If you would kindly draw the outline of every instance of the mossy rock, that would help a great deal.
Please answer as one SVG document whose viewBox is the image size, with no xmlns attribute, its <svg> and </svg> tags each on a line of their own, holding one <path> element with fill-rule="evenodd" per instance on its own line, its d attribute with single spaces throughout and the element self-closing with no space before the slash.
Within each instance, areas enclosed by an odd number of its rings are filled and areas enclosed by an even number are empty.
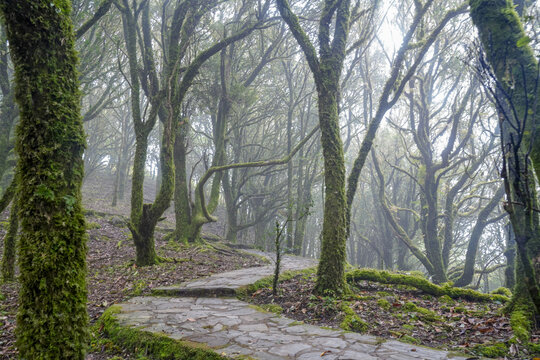
<svg viewBox="0 0 540 360">
<path fill-rule="evenodd" d="M 266 288 L 271 289 L 273 284 L 273 275 L 261 279 L 252 284 L 242 287 L 236 290 L 236 294 L 237 298 L 242 299 L 246 299 L 247 296 L 252 294 L 258 290 Z M 279 278 L 280 282 L 289 280 L 299 275 L 304 276 L 310 276 L 316 272 L 316 268 L 309 268 L 307 269 L 298 270 L 292 271 L 287 271 L 282 273 Z"/>
</svg>

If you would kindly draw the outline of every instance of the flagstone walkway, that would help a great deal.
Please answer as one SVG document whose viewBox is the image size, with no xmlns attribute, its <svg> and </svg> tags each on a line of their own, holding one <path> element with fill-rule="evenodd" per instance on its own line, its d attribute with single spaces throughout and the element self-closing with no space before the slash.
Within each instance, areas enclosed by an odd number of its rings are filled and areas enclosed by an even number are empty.
<svg viewBox="0 0 540 360">
<path fill-rule="evenodd" d="M 220 354 L 232 358 L 239 357 L 266 360 L 278 359 L 367 360 L 467 359 L 447 352 L 412 345 L 391 340 L 386 341 L 370 336 L 337 330 L 333 330 L 305 324 L 270 313 L 260 311 L 232 297 L 238 288 L 252 283 L 273 273 L 273 265 L 270 265 L 218 274 L 179 286 L 156 289 L 156 293 L 163 296 L 136 297 L 118 305 L 121 310 L 115 316 L 120 326 L 136 328 L 142 331 L 164 334 L 173 339 L 186 340 L 203 344 Z M 293 257 L 285 257 L 282 264 L 283 270 L 297 270 L 314 266 L 316 262 L 309 259 Z"/>
</svg>

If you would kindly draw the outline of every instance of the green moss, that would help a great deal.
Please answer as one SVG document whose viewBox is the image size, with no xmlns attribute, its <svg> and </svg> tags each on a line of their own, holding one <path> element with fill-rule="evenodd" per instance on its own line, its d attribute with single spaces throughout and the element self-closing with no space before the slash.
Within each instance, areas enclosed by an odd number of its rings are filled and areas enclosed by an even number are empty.
<svg viewBox="0 0 540 360">
<path fill-rule="evenodd" d="M 349 282 L 364 280 L 376 282 L 384 284 L 407 285 L 423 291 L 431 295 L 439 297 L 446 295 L 453 299 L 461 298 L 473 301 L 493 301 L 506 302 L 509 300 L 506 296 L 495 294 L 484 294 L 470 289 L 456 288 L 447 283 L 442 286 L 437 285 L 430 282 L 424 278 L 408 275 L 394 273 L 373 269 L 357 269 L 347 273 L 346 277 Z"/>
<path fill-rule="evenodd" d="M 503 287 L 500 287 L 490 293 L 493 294 L 497 294 L 505 296 L 510 298 L 512 296 L 512 292 L 507 288 Z"/>
<path fill-rule="evenodd" d="M 467 313 L 468 311 L 465 307 L 461 306 L 457 306 L 454 308 L 454 312 L 459 313 Z"/>
<path fill-rule="evenodd" d="M 115 305 L 106 310 L 99 320 L 97 325 L 101 330 L 101 335 L 109 339 L 113 342 L 140 355 L 145 355 L 149 356 L 153 359 L 165 359 L 170 360 L 174 359 L 197 360 L 210 360 L 227 359 L 206 346 L 195 342 L 175 340 L 163 335 L 147 332 L 136 328 L 120 326 L 117 321 L 115 315 L 119 313 L 121 308 Z"/>
<path fill-rule="evenodd" d="M 383 309 L 387 311 L 390 310 L 391 306 L 391 304 L 385 299 L 379 299 L 377 302 L 378 305 Z"/>
<path fill-rule="evenodd" d="M 340 310 L 346 315 L 340 324 L 340 326 L 343 330 L 352 331 L 360 333 L 365 333 L 368 329 L 368 324 L 361 319 L 350 307 L 350 302 L 342 302 Z"/>
<path fill-rule="evenodd" d="M 401 341 L 412 344 L 420 344 L 421 342 L 421 341 L 409 335 L 405 334 L 400 337 L 400 339 Z"/>
<path fill-rule="evenodd" d="M 258 258 L 258 259 L 264 263 L 269 264 L 270 262 L 270 260 L 266 257 L 262 255 L 256 254 L 258 253 L 253 253 L 241 250 L 237 251 L 241 254 L 242 254 Z"/>
<path fill-rule="evenodd" d="M 402 328 L 409 331 L 413 330 L 416 328 L 412 325 L 408 324 L 404 324 L 403 326 L 402 324 Z"/>
<path fill-rule="evenodd" d="M 508 349 L 506 345 L 502 343 L 496 343 L 498 344 L 488 345 L 478 345 L 474 347 L 473 351 L 478 354 L 486 357 L 493 358 L 502 357 L 508 354 Z"/>
<path fill-rule="evenodd" d="M 528 346 L 529 353 L 534 356 L 536 356 L 540 355 L 540 344 L 536 343 L 529 343 Z"/>
<path fill-rule="evenodd" d="M 280 314 L 283 312 L 283 308 L 280 306 L 276 304 L 264 304 L 259 306 L 250 304 L 249 307 L 250 307 L 259 311 L 265 312 L 269 312 L 274 313 L 279 315 Z"/>
<path fill-rule="evenodd" d="M 288 326 L 290 327 L 299 325 L 303 325 L 305 323 L 302 321 L 295 321 L 291 322 Z"/>
<path fill-rule="evenodd" d="M 88 223 L 87 224 L 87 229 L 89 230 L 100 229 L 101 227 L 101 225 L 99 223 L 95 222 L 90 222 Z"/>
<path fill-rule="evenodd" d="M 86 243 L 85 222 L 81 206 L 81 186 L 83 175 L 83 153 L 85 145 L 84 131 L 80 112 L 81 96 L 79 88 L 75 42 L 70 14 L 71 2 L 66 0 L 42 1 L 19 0 L 0 2 L 0 7 L 15 70 L 15 98 L 19 106 L 19 124 L 17 128 L 17 192 L 21 230 L 19 251 L 20 281 L 21 286 L 16 331 L 19 356 L 24 359 L 83 359 L 88 337 L 86 305 Z"/>
<path fill-rule="evenodd" d="M 442 303 L 448 304 L 451 305 L 455 304 L 455 302 L 451 297 L 447 295 L 442 295 L 444 296 L 439 297 L 438 301 Z"/>
<path fill-rule="evenodd" d="M 273 282 L 273 276 L 269 276 L 259 280 L 254 283 L 240 288 L 236 290 L 236 294 L 237 298 L 242 299 L 246 299 L 248 295 L 250 295 L 260 289 L 266 288 L 271 289 Z M 307 269 L 298 270 L 292 271 L 286 271 L 280 274 L 280 281 L 286 281 L 300 275 L 305 276 L 310 276 L 314 274 L 316 270 L 313 268 L 309 268 Z"/>
<path fill-rule="evenodd" d="M 511 312 L 510 324 L 512 328 L 515 337 L 523 343 L 529 342 L 531 327 L 531 320 L 530 322 L 531 315 L 529 310 L 523 306 L 519 306 Z"/>
<path fill-rule="evenodd" d="M 420 318 L 421 318 L 426 321 L 440 321 L 441 317 L 436 313 L 426 308 L 420 307 L 415 304 L 411 302 L 407 302 L 403 307 L 403 310 L 410 312 L 414 312 L 418 314 Z"/>
</svg>

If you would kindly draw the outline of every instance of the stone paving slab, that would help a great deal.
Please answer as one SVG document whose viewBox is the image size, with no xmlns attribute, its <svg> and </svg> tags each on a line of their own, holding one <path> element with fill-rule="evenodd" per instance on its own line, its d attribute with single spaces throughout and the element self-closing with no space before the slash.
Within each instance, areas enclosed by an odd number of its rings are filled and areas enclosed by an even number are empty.
<svg viewBox="0 0 540 360">
<path fill-rule="evenodd" d="M 244 286 L 250 285 L 263 278 L 273 275 L 274 271 L 274 264 L 272 260 L 270 265 L 237 270 L 213 275 L 208 277 L 185 283 L 176 286 L 160 287 L 153 289 L 154 295 L 177 296 L 202 297 L 230 297 L 235 296 L 236 290 Z M 284 256 L 281 262 L 281 271 L 300 270 L 316 266 L 317 260 L 293 256 Z M 270 254 L 265 253 L 254 250 L 246 250 L 248 252 L 269 258 Z"/>
<path fill-rule="evenodd" d="M 121 311 L 115 315 L 119 325 L 169 336 L 174 339 L 188 340 L 206 345 L 218 353 L 231 358 L 246 356 L 256 359 L 266 360 L 291 359 L 308 360 L 312 359 L 333 360 L 412 360 L 425 359 L 429 360 L 462 359 L 466 358 L 451 355 L 447 352 L 416 346 L 395 341 L 380 341 L 374 337 L 360 334 L 322 328 L 297 322 L 274 314 L 260 311 L 237 299 L 224 298 L 135 297 L 120 305 Z"/>
</svg>

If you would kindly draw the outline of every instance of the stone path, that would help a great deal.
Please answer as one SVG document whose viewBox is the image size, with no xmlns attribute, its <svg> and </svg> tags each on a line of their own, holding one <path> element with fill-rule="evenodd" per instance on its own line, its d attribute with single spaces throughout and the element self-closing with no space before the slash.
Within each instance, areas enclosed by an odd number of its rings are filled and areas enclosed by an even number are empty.
<svg viewBox="0 0 540 360">
<path fill-rule="evenodd" d="M 115 316 L 120 326 L 132 327 L 145 331 L 167 335 L 171 338 L 186 340 L 203 344 L 213 349 L 218 353 L 231 358 L 242 357 L 265 360 L 280 359 L 364 360 L 466 359 L 446 352 L 435 350 L 394 341 L 382 341 L 372 336 L 322 328 L 297 322 L 274 314 L 260 311 L 237 299 L 215 297 L 233 295 L 235 290 L 272 274 L 273 266 L 265 266 L 256 268 L 244 269 L 215 275 L 176 287 L 158 288 L 157 293 L 177 296 L 136 297 L 118 305 L 122 310 Z M 314 260 L 286 257 L 283 263 L 283 269 L 301 269 L 315 265 Z"/>
<path fill-rule="evenodd" d="M 274 266 L 272 262 L 270 265 L 259 267 L 238 270 L 214 275 L 191 282 L 185 283 L 179 286 L 163 287 L 157 288 L 153 291 L 155 295 L 176 296 L 189 296 L 206 297 L 227 296 L 234 297 L 237 290 L 241 287 L 249 285 L 254 283 L 258 280 L 274 274 Z M 306 269 L 318 265 L 315 260 L 306 258 L 290 256 L 284 256 L 281 262 L 281 271 Z M 254 250 L 246 250 L 244 251 L 268 258 L 269 254 Z"/>
</svg>

